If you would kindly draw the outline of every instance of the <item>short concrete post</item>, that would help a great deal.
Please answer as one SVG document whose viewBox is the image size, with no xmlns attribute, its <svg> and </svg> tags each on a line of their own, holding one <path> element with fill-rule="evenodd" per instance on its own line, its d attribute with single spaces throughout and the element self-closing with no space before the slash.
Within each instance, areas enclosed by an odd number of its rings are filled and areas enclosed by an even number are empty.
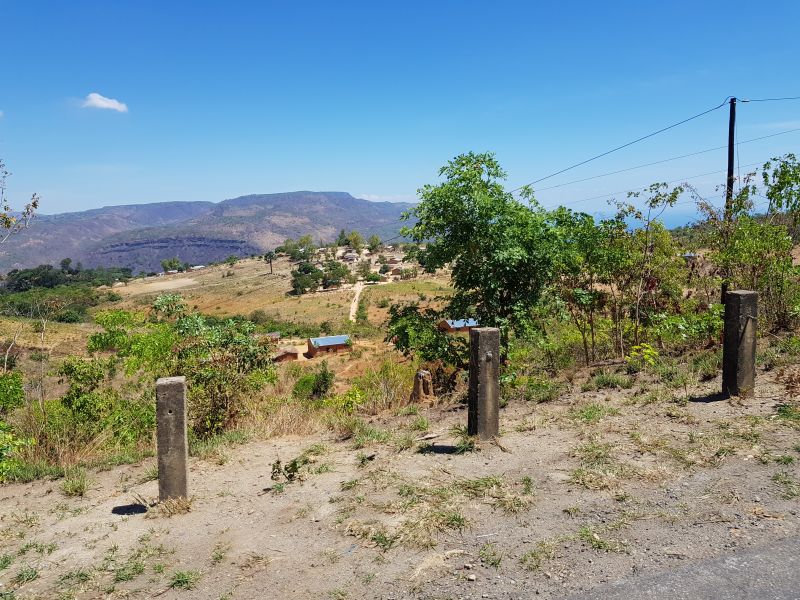
<svg viewBox="0 0 800 600">
<path fill-rule="evenodd" d="M 722 393 L 724 397 L 753 395 L 755 378 L 756 334 L 758 293 L 753 291 L 736 290 L 727 292 L 725 302 L 724 324 Z"/>
<path fill-rule="evenodd" d="M 186 401 L 186 384 L 185 377 L 159 378 L 156 384 L 157 408 L 157 436 L 159 491 L 159 500 L 162 501 L 173 498 L 188 498 L 188 447 Z"/>
<path fill-rule="evenodd" d="M 491 439 L 499 434 L 499 395 L 500 331 L 496 328 L 475 328 L 470 330 L 470 356 L 469 379 L 468 416 L 468 434 L 477 436 L 481 439 Z"/>
</svg>

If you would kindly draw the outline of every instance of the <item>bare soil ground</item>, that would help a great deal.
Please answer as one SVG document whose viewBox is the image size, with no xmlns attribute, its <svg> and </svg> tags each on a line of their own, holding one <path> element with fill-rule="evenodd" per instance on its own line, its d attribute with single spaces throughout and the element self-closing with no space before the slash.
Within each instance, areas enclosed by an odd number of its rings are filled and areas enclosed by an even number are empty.
<svg viewBox="0 0 800 600">
<path fill-rule="evenodd" d="M 471 451 L 451 428 L 467 421 L 463 404 L 420 407 L 373 419 L 368 434 L 342 441 L 329 434 L 251 442 L 217 449 L 191 461 L 191 511 L 178 506 L 145 507 L 158 493 L 153 460 L 94 474 L 85 498 L 66 497 L 60 480 L 0 487 L 0 589 L 21 598 L 497 598 L 556 598 L 641 572 L 657 572 L 722 553 L 798 534 L 800 475 L 796 413 L 780 412 L 779 406 L 790 399 L 791 372 L 760 372 L 756 398 L 742 401 L 712 400 L 719 378 L 690 389 L 690 400 L 641 373 L 630 390 L 580 391 L 590 373 L 582 370 L 559 398 L 543 404 L 514 400 L 501 412 L 502 438 Z M 275 459 L 285 465 L 297 457 L 301 466 L 297 480 L 271 479 Z"/>
</svg>

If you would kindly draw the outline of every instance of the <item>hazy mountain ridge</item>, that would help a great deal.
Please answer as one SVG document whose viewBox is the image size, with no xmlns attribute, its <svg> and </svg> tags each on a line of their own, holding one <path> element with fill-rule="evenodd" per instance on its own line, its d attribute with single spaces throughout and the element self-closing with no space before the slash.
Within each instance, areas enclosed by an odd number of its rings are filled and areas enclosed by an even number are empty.
<svg viewBox="0 0 800 600">
<path fill-rule="evenodd" d="M 127 266 L 136 270 L 157 270 L 161 259 L 176 256 L 194 264 L 218 261 L 232 254 L 243 256 L 272 249 L 288 237 L 310 234 L 318 240 L 331 242 L 342 228 L 358 230 L 366 236 L 375 233 L 385 238 L 398 235 L 400 214 L 414 205 L 406 203 L 373 202 L 356 198 L 346 192 L 298 192 L 241 196 L 219 202 L 170 202 L 106 207 L 79 212 L 37 216 L 28 231 L 22 232 L 0 248 L 0 272 L 47 263 L 55 264 L 66 256 L 87 266 Z"/>
</svg>

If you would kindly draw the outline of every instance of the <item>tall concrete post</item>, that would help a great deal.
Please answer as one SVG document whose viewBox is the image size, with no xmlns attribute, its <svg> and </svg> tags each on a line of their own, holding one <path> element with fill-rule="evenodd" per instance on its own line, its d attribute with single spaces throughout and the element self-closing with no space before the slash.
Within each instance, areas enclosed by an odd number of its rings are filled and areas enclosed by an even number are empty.
<svg viewBox="0 0 800 600">
<path fill-rule="evenodd" d="M 173 498 L 188 498 L 188 442 L 187 431 L 186 386 L 185 377 L 159 378 L 156 384 L 157 408 L 157 435 L 159 494 L 159 500 L 162 501 Z"/>
<path fill-rule="evenodd" d="M 468 434 L 477 436 L 481 439 L 491 439 L 499 434 L 499 400 L 500 330 L 496 328 L 475 328 L 470 331 L 470 356 L 469 379 L 468 414 Z"/>
<path fill-rule="evenodd" d="M 753 291 L 736 290 L 727 292 L 725 302 L 724 325 L 722 393 L 724 397 L 753 395 L 755 380 L 756 335 L 758 293 Z"/>
</svg>

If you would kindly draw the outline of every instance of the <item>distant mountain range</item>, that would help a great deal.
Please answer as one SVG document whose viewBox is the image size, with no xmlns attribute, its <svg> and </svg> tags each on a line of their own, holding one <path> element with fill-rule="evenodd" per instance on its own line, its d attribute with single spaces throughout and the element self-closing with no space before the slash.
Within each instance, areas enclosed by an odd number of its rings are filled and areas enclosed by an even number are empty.
<svg viewBox="0 0 800 600">
<path fill-rule="evenodd" d="M 66 256 L 87 267 L 108 266 L 131 267 L 134 272 L 160 270 L 160 260 L 175 257 L 193 264 L 202 264 L 221 260 L 231 255 L 246 256 L 271 250 L 288 238 L 310 233 L 316 241 L 333 241 L 341 229 L 359 231 L 366 237 L 375 233 L 385 239 L 398 235 L 401 214 L 414 205 L 407 203 L 374 202 L 356 198 L 346 192 L 320 192 L 300 191 L 274 194 L 249 195 L 218 202 L 169 202 L 107 207 L 79 212 L 36 216 L 29 229 L 16 235 L 0 247 L 0 272 L 46 264 L 56 264 Z"/>
</svg>

